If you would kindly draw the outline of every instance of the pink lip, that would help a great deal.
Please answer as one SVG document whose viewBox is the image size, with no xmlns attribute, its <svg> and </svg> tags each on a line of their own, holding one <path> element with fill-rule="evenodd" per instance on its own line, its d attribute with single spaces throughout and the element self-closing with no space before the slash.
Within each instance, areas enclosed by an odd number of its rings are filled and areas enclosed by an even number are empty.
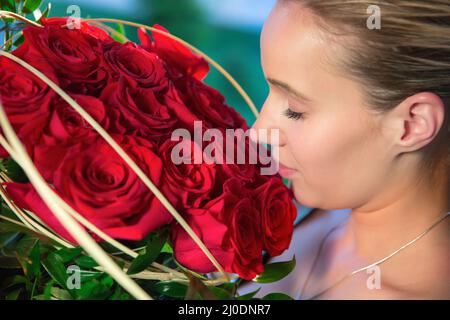
<svg viewBox="0 0 450 320">
<path fill-rule="evenodd" d="M 285 178 L 288 178 L 295 174 L 297 172 L 296 170 L 285 166 L 280 163 L 279 164 L 279 169 L 278 171 L 281 176 Z"/>
</svg>

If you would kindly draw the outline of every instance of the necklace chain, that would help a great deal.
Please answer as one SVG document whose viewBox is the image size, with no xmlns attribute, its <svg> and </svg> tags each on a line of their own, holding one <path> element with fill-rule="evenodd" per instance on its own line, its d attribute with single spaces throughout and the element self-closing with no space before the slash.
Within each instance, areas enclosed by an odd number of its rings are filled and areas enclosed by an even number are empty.
<svg viewBox="0 0 450 320">
<path fill-rule="evenodd" d="M 348 278 L 356 274 L 373 267 L 381 264 L 400 252 L 408 247 L 417 241 L 424 236 L 447 217 L 450 216 L 450 212 L 447 212 L 424 231 L 412 240 L 403 245 L 398 249 L 381 259 L 371 264 L 361 268 L 355 270 L 349 273 L 344 276 L 339 280 L 332 285 L 320 291 L 312 296 L 309 300 L 314 299 L 329 290 L 335 287 Z M 301 290 L 300 297 L 303 297 L 304 291 L 308 283 L 308 281 L 312 273 L 316 266 L 318 259 L 323 248 L 326 240 L 331 233 L 342 225 L 344 221 L 331 229 L 325 236 L 322 240 L 316 256 L 307 278 Z"/>
</svg>

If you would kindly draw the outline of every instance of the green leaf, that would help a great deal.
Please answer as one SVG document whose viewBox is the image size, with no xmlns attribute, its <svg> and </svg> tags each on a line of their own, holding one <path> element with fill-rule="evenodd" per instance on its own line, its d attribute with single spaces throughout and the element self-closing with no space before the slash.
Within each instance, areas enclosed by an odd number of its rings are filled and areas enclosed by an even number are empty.
<svg viewBox="0 0 450 320">
<path fill-rule="evenodd" d="M 92 258 L 88 256 L 82 256 L 76 259 L 75 260 L 75 265 L 76 263 L 79 267 L 84 268 L 90 269 L 94 268 L 98 266 L 98 263 Z"/>
<path fill-rule="evenodd" d="M 67 263 L 71 261 L 82 253 L 83 249 L 80 247 L 77 247 L 73 248 L 62 248 L 55 253 L 56 254 L 60 257 L 63 262 L 63 263 Z"/>
<path fill-rule="evenodd" d="M 67 286 L 67 281 L 68 277 L 67 270 L 65 267 L 63 262 L 60 256 L 55 253 L 50 253 L 48 256 L 42 263 L 44 267 L 48 273 L 61 287 L 66 288 Z"/>
<path fill-rule="evenodd" d="M 1 291 L 5 291 L 5 289 L 7 289 L 19 284 L 24 285 L 26 285 L 28 281 L 24 276 L 20 275 L 16 275 L 5 279 L 1 288 Z"/>
<path fill-rule="evenodd" d="M 23 35 L 23 34 L 13 42 L 13 46 L 15 47 L 19 47 L 24 42 L 25 38 Z"/>
<path fill-rule="evenodd" d="M 40 241 L 36 240 L 28 256 L 28 258 L 25 265 L 25 273 L 30 279 L 38 277 L 40 277 L 41 274 L 40 269 L 41 264 L 40 263 L 40 256 L 41 252 L 40 245 Z"/>
<path fill-rule="evenodd" d="M 25 0 L 22 10 L 25 14 L 31 13 L 37 9 L 38 9 L 42 2 L 42 0 Z"/>
<path fill-rule="evenodd" d="M 103 280 L 101 281 L 96 280 L 88 282 L 83 284 L 80 289 L 75 291 L 76 298 L 80 300 L 86 300 L 84 299 L 94 300 L 92 299 L 99 300 L 103 300 L 108 298 L 111 294 L 111 288 L 114 283 L 111 277 L 105 276 Z"/>
<path fill-rule="evenodd" d="M 15 232 L 20 233 L 18 236 L 17 240 L 20 240 L 25 234 L 30 236 L 35 239 L 39 238 L 42 242 L 51 243 L 53 242 L 48 238 L 29 229 L 16 224 L 12 223 L 8 221 L 2 221 L 0 218 L 0 234 L 3 234 L 9 232 Z M 1 207 L 2 213 L 4 215 L 13 218 L 15 217 L 10 215 L 10 210 L 9 212 L 7 208 Z"/>
<path fill-rule="evenodd" d="M 95 293 L 94 291 L 98 289 L 96 288 L 100 285 L 97 282 L 91 281 L 82 285 L 80 289 L 76 291 L 76 295 L 77 299 L 82 300 L 88 299 L 92 297 Z"/>
<path fill-rule="evenodd" d="M 129 300 L 131 299 L 129 294 L 123 291 L 123 290 L 120 286 L 116 286 L 116 288 L 113 294 L 107 299 L 110 300 Z"/>
<path fill-rule="evenodd" d="M 51 3 L 48 3 L 47 7 L 43 13 L 42 12 L 41 20 L 42 18 L 46 18 L 48 17 L 52 7 Z"/>
<path fill-rule="evenodd" d="M 66 290 L 55 287 L 53 287 L 49 290 L 51 291 L 51 296 L 52 296 L 59 300 L 72 300 L 72 297 L 70 293 Z"/>
<path fill-rule="evenodd" d="M 0 249 L 10 246 L 17 242 L 20 238 L 20 235 L 22 235 L 18 232 L 8 232 L 2 233 L 2 229 L 0 226 Z"/>
<path fill-rule="evenodd" d="M 16 11 L 15 6 L 14 0 L 0 0 L 0 8 L 3 10 L 14 12 Z"/>
<path fill-rule="evenodd" d="M 105 274 L 103 278 L 103 280 L 102 278 L 101 281 L 100 280 L 101 284 L 108 288 L 108 289 L 112 288 L 112 287 L 114 284 L 114 279 L 110 276 L 106 274 Z"/>
<path fill-rule="evenodd" d="M 27 259 L 31 252 L 37 240 L 34 238 L 26 235 L 21 234 L 19 240 L 6 247 L 2 248 L 1 252 L 4 257 L 15 257 L 21 265 L 25 273 L 27 268 Z"/>
<path fill-rule="evenodd" d="M 237 283 L 233 282 L 234 283 L 230 282 L 228 283 L 224 283 L 219 286 L 220 288 L 225 290 L 229 292 L 230 294 L 234 294 L 236 291 L 237 287 Z"/>
<path fill-rule="evenodd" d="M 238 300 L 251 300 L 261 289 L 261 287 L 259 288 L 255 291 L 242 295 L 236 298 Z"/>
<path fill-rule="evenodd" d="M 189 278 L 189 285 L 188 290 L 184 299 L 187 300 L 217 300 L 218 298 L 212 291 L 209 287 L 204 284 L 201 279 L 198 278 L 193 275 L 189 273 L 185 275 Z"/>
<path fill-rule="evenodd" d="M 52 8 L 51 3 L 48 3 L 47 7 L 43 13 L 41 15 L 37 21 L 37 22 L 41 22 L 42 18 L 47 18 L 49 16 L 51 9 Z"/>
<path fill-rule="evenodd" d="M 161 295 L 162 295 L 174 298 L 184 298 L 186 295 L 188 288 L 186 285 L 171 281 L 160 281 L 153 285 L 152 288 L 153 290 Z"/>
<path fill-rule="evenodd" d="M 125 43 L 124 38 L 126 35 L 125 29 L 123 24 L 119 23 L 118 23 L 116 28 L 115 29 L 119 34 L 123 36 L 123 37 L 120 36 L 114 33 L 111 34 L 111 37 L 118 42 L 123 43 Z"/>
<path fill-rule="evenodd" d="M 262 298 L 262 300 L 294 300 L 293 298 L 288 295 L 281 293 L 270 293 Z"/>
<path fill-rule="evenodd" d="M 6 169 L 4 163 L 7 160 L 4 158 L 0 158 L 0 171 L 6 171 Z M 2 26 L 2 28 L 0 28 L 0 32 L 2 32 L 6 29 L 5 26 Z M 0 10 L 1 8 L 1 1 L 3 0 L 0 0 Z"/>
<path fill-rule="evenodd" d="M 5 300 L 17 300 L 22 290 L 22 288 L 18 288 L 20 289 L 17 289 L 9 293 L 5 296 Z"/>
<path fill-rule="evenodd" d="M 175 261 L 176 266 L 180 268 L 180 269 L 186 273 L 194 275 L 194 276 L 203 280 L 208 280 L 208 278 L 203 275 L 188 269 L 182 265 L 177 261 L 173 258 L 174 263 Z"/>
<path fill-rule="evenodd" d="M 219 287 L 212 286 L 208 286 L 208 289 L 220 300 L 231 300 L 233 297 L 231 293 L 224 289 Z"/>
<path fill-rule="evenodd" d="M 53 280 L 48 281 L 44 289 L 43 296 L 43 300 L 50 300 L 51 298 L 51 290 L 53 287 L 55 283 L 56 282 L 52 279 Z"/>
<path fill-rule="evenodd" d="M 90 271 L 88 272 L 84 270 L 80 270 L 81 276 L 81 282 L 83 283 L 94 280 L 95 279 L 102 277 L 104 274 L 104 272 L 92 272 Z"/>
<path fill-rule="evenodd" d="M 173 250 L 171 246 L 168 242 L 166 242 L 163 247 L 161 251 L 162 252 L 168 253 L 172 254 L 173 252 Z"/>
<path fill-rule="evenodd" d="M 118 23 L 116 29 L 121 35 L 126 36 L 126 34 L 124 26 L 122 23 Z"/>
<path fill-rule="evenodd" d="M 29 181 L 28 178 L 21 167 L 16 163 L 13 159 L 9 158 L 4 163 L 5 168 L 8 175 L 14 182 L 24 183 Z"/>
<path fill-rule="evenodd" d="M 282 262 L 278 262 L 265 265 L 263 274 L 258 275 L 255 279 L 251 280 L 258 283 L 270 283 L 278 281 L 287 276 L 295 267 L 296 263 L 295 257 L 294 255 L 291 261 Z"/>
<path fill-rule="evenodd" d="M 145 248 L 132 262 L 126 274 L 135 274 L 140 272 L 146 269 L 150 265 L 154 262 L 159 255 L 163 247 L 166 242 L 167 236 L 167 232 L 163 232 L 158 234 L 151 239 L 149 239 L 148 243 Z"/>
</svg>

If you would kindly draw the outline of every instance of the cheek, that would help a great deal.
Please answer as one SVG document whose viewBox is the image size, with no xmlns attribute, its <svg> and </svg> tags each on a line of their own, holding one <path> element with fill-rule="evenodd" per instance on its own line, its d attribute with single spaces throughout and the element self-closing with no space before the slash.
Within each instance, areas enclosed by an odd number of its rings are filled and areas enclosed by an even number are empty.
<svg viewBox="0 0 450 320">
<path fill-rule="evenodd" d="M 326 209 L 348 208 L 367 197 L 366 191 L 371 190 L 371 186 L 375 181 L 379 172 L 378 143 L 370 134 L 363 122 L 357 122 L 354 117 L 351 121 L 333 119 L 329 121 L 323 120 L 320 125 L 313 125 L 309 128 L 305 125 L 302 133 L 289 134 L 293 137 L 303 137 L 290 140 L 292 155 L 299 171 L 298 177 L 292 181 L 297 200 L 306 205 Z"/>
<path fill-rule="evenodd" d="M 309 131 L 297 136 L 302 137 L 295 140 L 291 145 L 292 154 L 298 169 L 307 184 L 311 186 L 322 187 L 328 182 L 333 182 L 345 169 L 346 157 L 343 148 L 348 149 L 349 145 L 346 137 L 335 135 L 335 130 L 331 127 L 324 126 L 323 128 Z"/>
</svg>

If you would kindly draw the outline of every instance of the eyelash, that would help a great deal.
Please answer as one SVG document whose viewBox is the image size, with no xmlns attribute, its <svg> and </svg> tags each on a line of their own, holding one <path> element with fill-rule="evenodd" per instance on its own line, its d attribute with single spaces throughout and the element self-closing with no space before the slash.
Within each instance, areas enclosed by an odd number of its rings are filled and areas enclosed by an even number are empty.
<svg viewBox="0 0 450 320">
<path fill-rule="evenodd" d="M 301 113 L 293 111 L 289 108 L 283 112 L 284 115 L 290 119 L 297 120 L 304 118 L 304 113 Z"/>
</svg>

